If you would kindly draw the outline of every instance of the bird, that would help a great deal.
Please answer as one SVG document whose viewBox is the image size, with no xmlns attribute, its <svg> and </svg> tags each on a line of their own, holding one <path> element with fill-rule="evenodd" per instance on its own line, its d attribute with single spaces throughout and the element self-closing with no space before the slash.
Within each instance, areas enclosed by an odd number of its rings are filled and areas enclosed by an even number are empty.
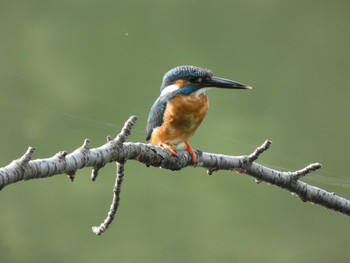
<svg viewBox="0 0 350 263">
<path fill-rule="evenodd" d="M 189 139 L 195 132 L 201 123 L 207 112 L 209 107 L 209 103 L 206 91 L 213 88 L 236 89 L 244 89 L 249 90 L 253 87 L 231 80 L 214 76 L 211 70 L 194 66 L 184 65 L 173 68 L 164 74 L 160 90 L 160 95 L 156 100 L 150 110 L 146 126 L 146 140 L 153 145 L 168 149 L 173 156 L 177 156 L 177 150 L 186 150 L 189 154 L 191 158 L 192 164 L 195 164 L 197 159 L 196 155 L 189 143 Z"/>
</svg>

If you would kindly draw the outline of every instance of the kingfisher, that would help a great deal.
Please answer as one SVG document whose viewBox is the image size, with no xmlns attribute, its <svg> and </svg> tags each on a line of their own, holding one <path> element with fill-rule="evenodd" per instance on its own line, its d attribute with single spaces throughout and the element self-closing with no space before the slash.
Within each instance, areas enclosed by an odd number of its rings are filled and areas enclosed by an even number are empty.
<svg viewBox="0 0 350 263">
<path fill-rule="evenodd" d="M 212 88 L 239 89 L 245 89 L 249 90 L 253 87 L 234 81 L 214 76 L 211 70 L 198 67 L 197 66 L 177 66 L 165 73 L 160 89 L 160 95 L 153 104 L 148 117 L 146 128 L 146 141 L 150 141 L 151 144 L 159 146 L 168 149 L 172 155 L 177 156 L 177 150 L 185 150 L 190 154 L 192 163 L 195 164 L 196 160 L 196 156 L 192 148 L 189 143 L 189 139 L 200 125 L 208 110 L 209 106 L 208 98 L 204 92 Z"/>
</svg>

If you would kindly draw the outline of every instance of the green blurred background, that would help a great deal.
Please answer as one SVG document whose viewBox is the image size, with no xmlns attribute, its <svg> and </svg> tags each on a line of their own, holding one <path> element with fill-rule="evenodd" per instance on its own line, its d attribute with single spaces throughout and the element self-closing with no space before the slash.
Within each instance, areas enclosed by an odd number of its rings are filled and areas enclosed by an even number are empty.
<svg viewBox="0 0 350 263">
<path fill-rule="evenodd" d="M 275 143 L 258 161 L 268 166 L 284 170 L 295 170 L 313 162 L 321 162 L 324 168 L 302 180 L 350 199 L 350 177 L 348 169 L 349 125 L 350 1 L 276 1 L 272 0 L 224 1 L 129 1 L 0 1 L 0 116 L 2 127 L 0 131 L 0 166 L 4 166 L 21 155 L 30 146 L 36 147 L 35 158 L 46 158 L 61 150 L 71 151 L 80 146 L 85 138 L 90 138 L 93 148 L 103 144 L 107 134 L 116 135 L 129 116 L 138 115 L 138 121 L 129 140 L 144 142 L 144 129 L 149 109 L 158 95 L 161 78 L 166 71 L 177 65 L 190 64 L 209 68 L 218 76 L 229 78 L 254 86 L 252 91 L 213 90 L 209 92 L 211 107 L 204 122 L 191 141 L 193 147 L 204 151 L 236 155 L 248 154 L 268 138 Z M 277 262 L 349 262 L 350 218 L 315 205 L 301 202 L 287 192 L 266 184 L 257 185 L 249 176 L 222 171 L 209 177 L 202 168 L 188 168 L 178 172 L 146 167 L 136 162 L 128 162 L 120 210 L 110 229 L 100 237 L 94 236 L 89 229 L 103 220 L 110 205 L 114 180 L 114 163 L 104 167 L 96 183 L 90 182 L 90 168 L 79 171 L 73 184 L 64 175 L 42 180 L 22 182 L 6 187 L 0 194 L 0 262 Z"/>
</svg>

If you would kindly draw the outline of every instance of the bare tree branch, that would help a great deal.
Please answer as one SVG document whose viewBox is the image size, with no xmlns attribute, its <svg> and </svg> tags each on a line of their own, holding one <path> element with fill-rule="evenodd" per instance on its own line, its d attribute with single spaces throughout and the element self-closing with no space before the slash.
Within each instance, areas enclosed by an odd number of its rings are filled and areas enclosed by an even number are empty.
<svg viewBox="0 0 350 263">
<path fill-rule="evenodd" d="M 99 170 L 110 162 L 117 162 L 117 177 L 113 192 L 113 201 L 107 217 L 99 227 L 93 227 L 93 232 L 98 235 L 104 232 L 113 220 L 119 204 L 121 185 L 124 174 L 124 165 L 127 160 L 136 160 L 149 166 L 160 167 L 172 170 L 180 170 L 185 167 L 193 165 L 189 154 L 184 151 L 179 151 L 177 157 L 172 156 L 167 150 L 149 144 L 125 142 L 136 120 L 136 116 L 131 116 L 116 138 L 107 137 L 107 143 L 97 148 L 90 148 L 88 139 L 86 139 L 81 147 L 69 154 L 65 151 L 60 151 L 51 158 L 31 160 L 35 149 L 30 146 L 23 156 L 0 169 L 0 189 L 10 184 L 25 180 L 45 178 L 61 174 L 67 174 L 73 180 L 77 170 L 87 167 L 92 167 L 91 180 L 96 180 Z M 303 201 L 309 201 L 350 216 L 350 201 L 334 194 L 301 181 L 301 177 L 322 167 L 319 163 L 311 164 L 297 171 L 292 172 L 275 170 L 259 164 L 254 161 L 271 146 L 271 141 L 266 141 L 249 155 L 239 156 L 233 156 L 195 151 L 197 158 L 195 166 L 206 168 L 208 174 L 221 170 L 229 170 L 244 173 L 255 178 L 256 182 L 266 182 L 287 190 L 297 196 Z"/>
</svg>

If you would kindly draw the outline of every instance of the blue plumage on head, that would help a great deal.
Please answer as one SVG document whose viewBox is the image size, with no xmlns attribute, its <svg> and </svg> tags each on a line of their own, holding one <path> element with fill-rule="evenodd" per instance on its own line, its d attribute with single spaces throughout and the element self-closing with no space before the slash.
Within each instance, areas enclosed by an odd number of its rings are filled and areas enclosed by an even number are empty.
<svg viewBox="0 0 350 263">
<path fill-rule="evenodd" d="M 161 91 L 166 87 L 170 85 L 174 84 L 175 81 L 180 79 L 185 80 L 191 81 L 191 79 L 195 78 L 199 78 L 212 77 L 213 75 L 211 71 L 209 70 L 194 66 L 190 66 L 184 65 L 186 66 L 179 66 L 174 68 L 170 70 L 164 75 L 162 84 L 160 90 Z"/>
</svg>

